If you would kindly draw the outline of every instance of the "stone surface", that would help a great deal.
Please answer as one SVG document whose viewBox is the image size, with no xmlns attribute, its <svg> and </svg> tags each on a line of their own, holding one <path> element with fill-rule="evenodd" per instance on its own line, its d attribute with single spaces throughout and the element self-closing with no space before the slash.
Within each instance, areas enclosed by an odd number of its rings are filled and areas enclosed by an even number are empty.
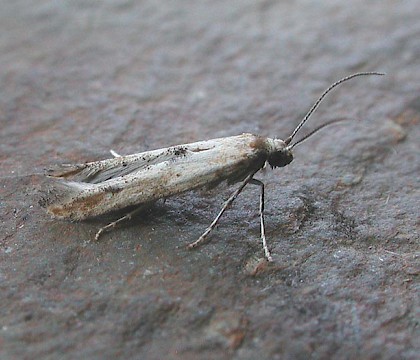
<svg viewBox="0 0 420 360">
<path fill-rule="evenodd" d="M 1 1 L 0 36 L 0 220 L 0 359 L 109 359 L 119 358 L 165 359 L 323 359 L 416 359 L 419 352 L 419 238 L 418 234 L 420 106 L 420 30 L 418 2 L 256 1 L 36 1 Z M 353 71 L 386 71 L 387 77 L 363 78 L 347 83 L 329 97 L 308 124 L 307 131 L 329 119 L 346 116 L 353 121 L 330 128 L 296 148 L 294 162 L 284 169 L 269 170 L 258 176 L 266 183 L 266 217 L 268 242 L 276 262 L 264 264 L 259 238 L 258 191 L 250 185 L 226 214 L 207 245 L 188 252 L 184 245 L 196 239 L 211 221 L 233 188 L 221 187 L 212 192 L 189 193 L 156 205 L 147 215 L 105 236 L 99 243 L 88 242 L 107 219 L 81 223 L 51 220 L 38 205 L 40 188 L 45 184 L 44 169 L 54 164 L 90 161 L 109 157 L 109 149 L 125 154 L 245 132 L 285 138 L 325 87 Z"/>
</svg>

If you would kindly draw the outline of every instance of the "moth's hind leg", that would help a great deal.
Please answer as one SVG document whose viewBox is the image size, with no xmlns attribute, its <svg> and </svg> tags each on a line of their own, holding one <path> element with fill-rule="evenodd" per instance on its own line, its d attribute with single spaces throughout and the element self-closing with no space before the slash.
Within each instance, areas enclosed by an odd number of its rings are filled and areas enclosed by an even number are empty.
<svg viewBox="0 0 420 360">
<path fill-rule="evenodd" d="M 265 255 L 268 261 L 273 261 L 272 257 L 268 248 L 265 235 L 264 213 L 264 184 L 262 181 L 255 179 L 251 179 L 250 184 L 252 184 L 260 186 L 261 191 L 260 196 L 260 202 L 259 211 L 260 217 L 261 239 Z"/>
<path fill-rule="evenodd" d="M 115 157 L 121 157 L 121 155 L 117 153 L 117 152 L 112 149 L 110 149 L 110 153 Z"/>
<path fill-rule="evenodd" d="M 113 229 L 122 222 L 131 220 L 133 217 L 147 208 L 150 207 L 150 204 L 140 205 L 139 207 L 120 218 L 99 229 L 95 236 L 95 241 L 99 241 L 98 240 L 102 234 L 109 231 Z"/>
</svg>

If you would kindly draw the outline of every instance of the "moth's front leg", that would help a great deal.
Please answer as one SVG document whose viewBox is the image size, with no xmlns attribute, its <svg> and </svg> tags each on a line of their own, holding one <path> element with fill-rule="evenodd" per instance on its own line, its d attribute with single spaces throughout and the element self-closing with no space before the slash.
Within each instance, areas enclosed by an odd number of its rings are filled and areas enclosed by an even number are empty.
<svg viewBox="0 0 420 360">
<path fill-rule="evenodd" d="M 203 242 L 204 242 L 209 233 L 214 229 L 222 215 L 233 202 L 236 198 L 242 191 L 245 187 L 252 179 L 256 172 L 256 171 L 246 177 L 243 181 L 240 186 L 228 199 L 224 204 L 222 208 L 216 217 L 213 221 L 204 232 L 195 242 L 191 243 L 187 246 L 189 250 L 190 249 L 194 248 L 201 244 Z"/>
</svg>

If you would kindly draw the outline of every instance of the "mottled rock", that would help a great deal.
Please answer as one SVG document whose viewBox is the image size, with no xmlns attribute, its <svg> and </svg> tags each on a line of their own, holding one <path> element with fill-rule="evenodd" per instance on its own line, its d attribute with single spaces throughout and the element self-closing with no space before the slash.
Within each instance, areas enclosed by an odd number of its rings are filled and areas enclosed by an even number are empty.
<svg viewBox="0 0 420 360">
<path fill-rule="evenodd" d="M 0 200 L 0 359 L 118 359 L 361 359 L 417 359 L 419 351 L 418 239 L 420 100 L 418 1 L 352 2 L 235 1 L 231 2 L 164 1 L 37 2 L 23 1 L 1 1 L 0 24 Z M 125 226 L 104 236 L 98 243 L 89 242 L 108 218 L 79 223 L 52 220 L 38 205 L 40 188 L 47 183 L 43 170 L 53 165 L 99 160 L 110 156 L 109 149 L 124 154 L 246 132 L 285 139 L 328 84 L 355 71 L 386 71 L 387 77 L 358 79 L 344 85 L 325 100 L 304 131 L 309 131 L 325 121 L 346 116 L 352 121 L 328 128 L 296 148 L 294 162 L 284 169 L 268 170 L 257 177 L 266 183 L 266 216 L 267 238 L 275 263 L 265 264 L 259 239 L 258 188 L 249 186 L 222 219 L 209 244 L 188 252 L 184 246 L 199 237 L 235 186 L 191 193 L 158 204 Z"/>
</svg>

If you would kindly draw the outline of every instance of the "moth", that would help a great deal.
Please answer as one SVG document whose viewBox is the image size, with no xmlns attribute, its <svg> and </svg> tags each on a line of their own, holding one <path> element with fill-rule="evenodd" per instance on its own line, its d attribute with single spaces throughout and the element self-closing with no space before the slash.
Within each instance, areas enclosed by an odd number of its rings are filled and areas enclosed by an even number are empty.
<svg viewBox="0 0 420 360">
<path fill-rule="evenodd" d="M 260 190 L 259 214 L 262 245 L 267 261 L 273 260 L 266 241 L 264 221 L 264 183 L 253 177 L 267 164 L 274 168 L 287 166 L 293 159 L 293 148 L 326 126 L 342 120 L 338 119 L 323 124 L 299 140 L 292 142 L 296 135 L 314 112 L 327 94 L 340 84 L 356 77 L 372 75 L 385 75 L 378 72 L 363 72 L 350 75 L 334 83 L 325 90 L 291 134 L 284 140 L 264 137 L 246 133 L 241 135 L 202 141 L 124 156 L 112 152 L 114 158 L 74 165 L 61 165 L 50 173 L 55 180 L 46 197 L 42 202 L 49 214 L 58 219 L 83 220 L 126 208 L 137 207 L 117 220 L 103 227 L 96 233 L 95 240 L 98 240 L 101 235 L 160 199 L 164 199 L 188 191 L 201 188 L 212 188 L 223 182 L 230 184 L 240 182 L 239 186 L 226 201 L 214 220 L 197 240 L 189 244 L 188 248 L 194 248 L 205 241 L 210 232 L 214 229 L 225 211 L 248 184 L 257 185 Z"/>
</svg>

